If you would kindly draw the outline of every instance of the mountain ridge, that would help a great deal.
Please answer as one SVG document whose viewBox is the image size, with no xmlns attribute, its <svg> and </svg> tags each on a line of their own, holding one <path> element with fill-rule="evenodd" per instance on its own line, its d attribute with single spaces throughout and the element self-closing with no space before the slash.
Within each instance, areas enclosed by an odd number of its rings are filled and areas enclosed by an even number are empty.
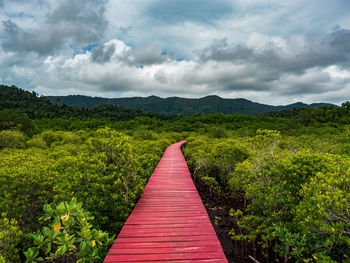
<svg viewBox="0 0 350 263">
<path fill-rule="evenodd" d="M 171 97 L 163 98 L 153 95 L 146 97 L 105 98 L 101 97 L 94 97 L 82 95 L 70 95 L 66 96 L 46 96 L 52 103 L 65 104 L 72 106 L 76 106 L 91 107 L 102 104 L 108 104 L 119 105 L 131 109 L 161 114 L 178 115 L 190 115 L 214 113 L 233 114 L 233 113 L 255 115 L 273 111 L 279 111 L 288 109 L 309 107 L 314 108 L 327 105 L 327 106 L 338 107 L 336 105 L 328 103 L 317 103 L 307 104 L 302 102 L 298 102 L 286 105 L 280 105 L 276 106 L 254 102 L 244 98 L 237 98 L 233 99 L 227 98 L 223 98 L 217 95 L 210 95 L 200 98 L 184 98 L 175 96 Z"/>
<path fill-rule="evenodd" d="M 116 120 L 129 120 L 134 119 L 137 117 L 153 117 L 162 118 L 165 116 L 160 116 L 156 114 L 147 114 L 141 111 L 127 108 L 117 105 L 103 103 L 90 107 L 72 106 L 64 104 L 59 104 L 59 105 L 52 103 L 44 96 L 39 96 L 34 92 L 30 92 L 19 88 L 15 86 L 0 85 L 0 111 L 5 110 L 17 110 L 25 113 L 28 117 L 33 119 L 50 118 L 72 118 L 81 119 L 90 118 Z"/>
</svg>

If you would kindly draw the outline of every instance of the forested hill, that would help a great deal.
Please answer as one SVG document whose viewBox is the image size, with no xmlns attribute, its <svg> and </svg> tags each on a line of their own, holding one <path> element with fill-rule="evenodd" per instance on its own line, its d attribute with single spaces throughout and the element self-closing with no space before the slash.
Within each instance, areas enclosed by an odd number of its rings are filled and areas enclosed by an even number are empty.
<svg viewBox="0 0 350 263">
<path fill-rule="evenodd" d="M 29 118 L 35 119 L 46 118 L 76 118 L 78 119 L 91 118 L 115 120 L 128 120 L 133 119 L 136 117 L 152 117 L 154 116 L 163 117 L 155 114 L 146 114 L 141 111 L 130 109 L 117 105 L 98 105 L 89 108 L 78 106 L 59 105 L 55 103 L 51 103 L 46 97 L 40 97 L 34 92 L 29 92 L 13 86 L 0 85 L 0 110 L 19 110 L 27 114 Z"/>
<path fill-rule="evenodd" d="M 46 97 L 53 103 L 57 103 L 77 106 L 92 107 L 101 104 L 109 104 L 120 105 L 131 109 L 140 110 L 144 112 L 150 112 L 162 114 L 190 115 L 214 113 L 219 113 L 230 114 L 234 113 L 255 115 L 273 111 L 277 111 L 295 108 L 304 108 L 308 106 L 314 108 L 326 105 L 332 106 L 331 104 L 321 103 L 317 103 L 309 105 L 300 102 L 283 106 L 275 106 L 257 103 L 244 99 L 227 99 L 212 95 L 197 99 L 190 99 L 177 97 L 161 98 L 156 96 L 123 98 L 110 98 L 93 97 L 77 95 L 71 95 L 69 96 L 50 96 Z"/>
</svg>

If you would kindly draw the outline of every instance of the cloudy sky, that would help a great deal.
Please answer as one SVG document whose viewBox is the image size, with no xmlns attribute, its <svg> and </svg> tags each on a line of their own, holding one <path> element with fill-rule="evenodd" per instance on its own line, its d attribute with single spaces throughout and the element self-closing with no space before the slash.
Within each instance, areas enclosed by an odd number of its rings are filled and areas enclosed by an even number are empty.
<svg viewBox="0 0 350 263">
<path fill-rule="evenodd" d="M 318 102 L 330 102 L 339 104 L 350 99 L 350 0 L 168 0 L 0 0 L 0 83 L 12 85 L 44 95 L 60 95 L 79 94 L 108 97 L 142 96 L 157 95 L 163 97 L 175 96 L 198 97 L 214 94 L 229 98 L 246 98 L 254 101 L 276 105 L 302 101 L 307 103 Z"/>
</svg>

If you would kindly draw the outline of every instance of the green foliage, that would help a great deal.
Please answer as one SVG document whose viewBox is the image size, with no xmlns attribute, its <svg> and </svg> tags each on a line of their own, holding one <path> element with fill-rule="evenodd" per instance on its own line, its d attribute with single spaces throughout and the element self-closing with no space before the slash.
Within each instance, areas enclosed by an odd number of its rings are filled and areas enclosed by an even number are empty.
<svg viewBox="0 0 350 263">
<path fill-rule="evenodd" d="M 36 220 L 41 207 L 48 202 L 52 202 L 53 191 L 53 187 L 59 176 L 58 172 L 51 168 L 54 164 L 55 160 L 50 155 L 49 151 L 33 148 L 27 149 L 9 149 L 1 151 L 0 154 L 0 183 L 0 211 L 6 211 L 10 218 L 16 218 L 24 231 L 27 229 L 32 229 L 37 225 Z"/>
<path fill-rule="evenodd" d="M 118 232 L 121 228 L 141 194 L 146 183 L 160 159 L 166 147 L 173 142 L 172 135 L 159 135 L 153 140 L 134 139 L 120 132 L 107 128 L 94 131 L 79 131 L 75 132 L 55 131 L 46 131 L 35 135 L 31 138 L 24 137 L 21 148 L 7 148 L 0 151 L 0 196 L 0 211 L 6 211 L 9 217 L 16 219 L 21 230 L 26 233 L 36 232 L 32 235 L 37 239 L 42 236 L 47 240 L 47 231 L 35 232 L 39 227 L 47 227 L 42 220 L 38 220 L 43 216 L 42 207 L 48 203 L 69 202 L 73 196 L 84 201 L 84 208 L 94 219 L 90 221 L 91 227 L 114 233 Z M 71 257 L 75 260 L 78 256 L 68 249 L 68 245 L 73 239 L 66 239 L 67 251 L 64 247 L 58 250 L 57 245 L 52 246 L 52 251 L 45 254 L 41 247 L 35 242 L 36 248 L 31 248 L 26 252 L 29 258 L 52 257 L 64 258 Z M 23 241 L 15 247 L 28 249 L 28 242 Z M 93 251 L 85 250 L 83 257 L 96 256 Z M 0 134 L 17 134 L 17 131 L 4 131 Z M 107 251 L 102 250 L 97 254 L 101 257 Z M 92 262 L 88 258 L 85 262 Z M 64 225 L 62 219 L 60 224 Z"/>
<path fill-rule="evenodd" d="M 5 109 L 0 111 L 0 131 L 3 130 L 15 129 L 23 132 L 27 135 L 32 135 L 34 131 L 34 127 L 31 120 L 26 115 L 19 111 L 17 110 Z"/>
<path fill-rule="evenodd" d="M 81 235 L 70 231 L 79 231 L 81 226 L 77 214 L 64 212 L 57 206 L 52 209 L 45 205 L 45 216 L 41 208 L 47 203 L 61 203 L 66 210 L 73 196 L 84 203 L 84 211 L 79 211 L 89 218 L 89 233 L 98 233 L 92 229 L 101 229 L 110 233 L 118 232 L 138 200 L 146 183 L 160 159 L 165 148 L 173 142 L 185 139 L 189 142 L 184 151 L 190 170 L 199 189 L 208 192 L 211 198 L 233 204 L 230 214 L 236 227 L 229 232 L 233 240 L 249 242 L 271 262 L 271 255 L 278 260 L 297 262 L 349 262 L 349 199 L 350 136 L 349 101 L 337 108 L 328 107 L 299 109 L 260 116 L 212 114 L 182 117 L 178 116 L 167 117 L 151 114 L 146 114 L 111 105 L 102 105 L 94 108 L 72 107 L 60 103 L 52 104 L 47 99 L 14 87 L 0 86 L 0 112 L 0 211 L 7 213 L 6 218 L 2 218 L 0 247 L 1 251 L 0 262 L 18 262 L 19 250 L 26 251 L 27 257 L 35 260 L 53 257 L 52 261 L 85 259 L 86 263 L 95 259 L 89 257 L 103 257 L 104 249 L 100 246 L 97 255 L 91 243 L 99 238 L 89 236 L 85 246 L 81 247 Z M 28 241 L 21 237 L 22 233 L 31 234 L 34 243 L 29 248 Z M 182 109 L 186 114 L 191 112 L 191 106 L 185 105 Z M 14 109 L 20 109 L 34 120 L 29 120 L 26 115 Z M 54 232 L 59 220 L 60 231 Z M 50 221 L 39 220 L 44 216 Z"/>
<path fill-rule="evenodd" d="M 139 97 L 127 98 L 118 98 L 110 99 L 106 98 L 72 95 L 70 96 L 51 96 L 47 98 L 53 103 L 64 103 L 68 105 L 73 105 L 87 107 L 91 107 L 103 104 L 110 104 L 121 105 L 127 108 L 141 110 L 145 112 L 150 112 L 163 114 L 188 115 L 221 113 L 228 114 L 232 113 L 249 114 L 261 114 L 265 112 L 284 110 L 286 110 L 284 115 L 291 115 L 295 112 L 289 113 L 289 109 L 296 108 L 299 110 L 308 106 L 307 104 L 299 103 L 282 106 L 275 106 L 260 104 L 244 99 L 225 99 L 214 95 L 208 96 L 198 99 L 189 99 L 177 97 L 161 98 L 156 96 L 152 96 L 143 98 Z M 310 107 L 319 107 L 325 105 L 321 103 L 319 104 L 311 104 Z M 331 108 L 327 104 L 326 107 Z"/>
<path fill-rule="evenodd" d="M 98 226 L 110 230 L 120 228 L 133 207 L 135 200 L 139 197 L 142 192 L 145 181 L 141 179 L 137 173 L 138 165 L 134 160 L 133 148 L 128 137 L 120 133 L 107 129 L 103 129 L 95 132 L 86 142 L 84 151 L 79 152 L 76 156 L 67 158 L 61 158 L 56 164 L 62 168 L 60 174 L 60 183 L 53 188 L 57 193 L 55 200 L 65 200 L 67 197 L 67 193 L 73 193 L 79 200 L 83 200 L 86 207 L 96 219 Z"/>
<path fill-rule="evenodd" d="M 236 140 L 228 139 L 229 140 L 219 141 L 212 148 L 210 154 L 210 162 L 214 167 L 213 169 L 217 171 L 217 175 L 222 185 L 226 185 L 236 165 L 237 165 L 245 160 L 249 157 L 251 153 L 246 144 L 240 142 Z"/>
<path fill-rule="evenodd" d="M 276 130 L 258 129 L 254 137 L 242 138 L 213 139 L 206 137 L 189 137 L 185 153 L 190 168 L 198 185 L 205 189 L 212 198 L 235 198 L 239 197 L 243 200 L 241 209 L 231 209 L 230 214 L 237 227 L 230 231 L 231 238 L 235 240 L 252 243 L 253 247 L 260 246 L 260 252 L 267 257 L 272 249 L 282 258 L 298 262 L 311 262 L 315 260 L 322 262 L 344 262 L 349 259 L 349 189 L 350 185 L 349 176 L 350 160 L 341 154 L 343 148 L 339 142 L 348 142 L 347 128 L 336 136 L 330 134 L 322 137 L 315 135 L 306 135 L 294 137 L 282 136 Z"/>
<path fill-rule="evenodd" d="M 102 105 L 97 105 L 91 108 L 89 108 L 78 106 L 69 106 L 65 104 L 57 103 L 56 101 L 52 103 L 44 96 L 38 97 L 36 93 L 25 91 L 14 86 L 10 86 L 0 85 L 0 129 L 7 129 L 18 126 L 26 132 L 31 132 L 32 128 L 27 116 L 34 119 L 49 118 L 58 118 L 89 119 L 94 118 L 99 119 L 124 121 L 146 116 L 151 117 L 164 118 L 163 116 L 155 114 L 146 114 L 139 110 L 130 109 L 117 105 L 113 105 L 107 102 Z M 23 115 L 24 112 L 27 115 Z"/>
<path fill-rule="evenodd" d="M 94 219 L 82 208 L 82 203 L 78 203 L 74 197 L 70 202 L 62 202 L 53 208 L 49 205 L 44 206 L 45 216 L 41 219 L 49 224 L 45 226 L 41 230 L 28 234 L 28 237 L 32 239 L 34 247 L 29 247 L 24 254 L 26 257 L 26 262 L 55 261 L 71 262 L 72 260 L 77 259 L 77 262 L 101 262 L 108 248 L 114 240 L 114 236 L 110 237 L 108 233 L 93 229 L 90 221 Z"/>
<path fill-rule="evenodd" d="M 219 184 L 216 180 L 215 178 L 209 176 L 205 176 L 205 175 L 200 177 L 200 181 L 203 187 L 204 187 L 208 190 L 211 197 L 217 196 L 221 196 L 223 194 L 222 191 L 222 190 Z"/>
<path fill-rule="evenodd" d="M 191 170 L 196 181 L 204 188 L 208 191 L 212 197 L 214 192 L 216 197 L 221 197 L 230 193 L 225 190 L 232 173 L 236 165 L 240 163 L 249 157 L 251 153 L 246 144 L 234 139 L 224 139 L 216 140 L 205 138 L 190 138 L 188 140 L 188 144 L 184 152 Z"/>
<path fill-rule="evenodd" d="M 8 219 L 5 213 L 2 213 L 0 220 L 0 262 L 17 262 L 20 260 L 19 253 L 18 245 L 23 235 L 23 233 L 20 229 L 15 219 Z"/>
<path fill-rule="evenodd" d="M 243 232 L 239 235 L 234 235 L 233 239 L 247 239 L 253 241 L 258 240 L 262 247 L 268 247 L 273 240 L 275 249 L 282 256 L 294 258 L 302 263 L 304 259 L 316 257 L 320 259 L 325 258 L 342 261 L 349 252 L 347 248 L 349 244 L 349 234 L 346 230 L 349 226 L 349 215 L 346 211 L 349 206 L 350 197 L 347 193 L 350 186 L 348 174 L 349 161 L 334 155 L 307 151 L 303 150 L 295 153 L 278 149 L 276 144 L 278 141 L 271 139 L 271 133 L 264 132 L 263 136 L 260 132 L 253 141 L 255 146 L 260 141 L 258 150 L 254 157 L 238 165 L 230 181 L 231 189 L 241 191 L 249 204 L 245 210 L 246 214 L 238 218 L 238 225 Z M 327 196 L 328 208 L 335 210 L 330 211 L 326 210 L 327 205 L 321 202 L 323 196 Z M 330 224 L 330 217 L 334 222 Z M 337 186 L 341 186 L 338 191 Z M 260 222 L 255 220 L 259 218 Z"/>
<path fill-rule="evenodd" d="M 350 205 L 350 161 L 339 160 L 336 167 L 331 171 L 321 171 L 311 178 L 309 182 L 303 185 L 300 194 L 303 197 L 296 209 L 296 220 L 300 227 L 301 233 L 307 236 L 313 236 L 317 241 L 318 246 L 316 255 L 320 258 L 326 257 L 330 257 L 339 261 L 349 260 L 350 250 L 350 213 L 349 209 Z"/>
<path fill-rule="evenodd" d="M 227 137 L 227 135 L 226 130 L 222 127 L 218 126 L 220 127 L 212 127 L 209 132 L 209 135 L 213 138 L 223 138 Z"/>
<path fill-rule="evenodd" d="M 256 132 L 256 136 L 253 139 L 254 145 L 256 149 L 263 149 L 267 147 L 272 147 L 277 146 L 275 145 L 279 143 L 280 132 L 275 130 L 262 129 L 258 129 Z"/>
<path fill-rule="evenodd" d="M 152 132 L 147 130 L 137 130 L 134 135 L 135 138 L 143 140 L 153 140 L 155 138 Z"/>
<path fill-rule="evenodd" d="M 96 219 L 96 227 L 111 231 L 119 229 L 123 224 L 142 192 L 145 184 L 158 162 L 164 150 L 172 141 L 166 140 L 151 141 L 145 142 L 135 141 L 123 134 L 110 129 L 101 129 L 91 133 L 79 132 L 74 133 L 68 132 L 59 132 L 47 131 L 35 136 L 27 142 L 29 148 L 20 150 L 16 149 L 0 152 L 0 156 L 3 161 L 0 165 L 0 191 L 5 194 L 0 197 L 0 209 L 7 212 L 10 216 L 18 219 L 25 231 L 34 230 L 36 220 L 40 214 L 40 209 L 45 203 L 55 201 L 68 200 L 73 194 L 80 200 L 84 200 L 85 206 Z"/>
<path fill-rule="evenodd" d="M 18 131 L 8 130 L 2 130 L 4 131 L 0 131 L 0 150 L 4 148 L 24 148 L 26 140 L 26 136 L 22 133 Z"/>
</svg>

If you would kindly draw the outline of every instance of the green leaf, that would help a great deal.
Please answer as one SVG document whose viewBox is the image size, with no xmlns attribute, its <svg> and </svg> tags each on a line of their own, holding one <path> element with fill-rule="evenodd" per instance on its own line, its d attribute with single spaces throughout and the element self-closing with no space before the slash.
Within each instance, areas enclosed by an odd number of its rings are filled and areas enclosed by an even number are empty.
<svg viewBox="0 0 350 263">
<path fill-rule="evenodd" d="M 49 204 L 45 204 L 47 205 L 44 205 L 43 209 L 46 214 L 50 214 L 49 213 L 51 210 L 51 208 Z"/>
<path fill-rule="evenodd" d="M 24 256 L 25 255 L 27 260 L 25 261 L 28 262 L 33 259 L 34 252 L 33 248 L 28 248 L 27 251 L 23 252 Z"/>
<path fill-rule="evenodd" d="M 83 240 L 80 244 L 80 249 L 82 252 L 86 250 L 87 246 L 87 243 L 84 241 Z"/>
<path fill-rule="evenodd" d="M 98 254 L 99 249 L 97 248 L 95 248 L 92 253 L 92 257 L 96 257 Z"/>
<path fill-rule="evenodd" d="M 61 202 L 57 207 L 55 211 L 55 214 L 60 217 L 64 215 L 65 213 L 65 207 L 63 202 Z"/>
<path fill-rule="evenodd" d="M 51 237 L 50 228 L 49 228 L 45 226 L 44 226 L 42 230 L 42 231 L 46 237 Z"/>
<path fill-rule="evenodd" d="M 59 246 L 55 254 L 56 255 L 60 257 L 64 255 L 65 254 L 67 250 L 67 246 L 65 245 L 61 245 L 63 246 Z"/>
<path fill-rule="evenodd" d="M 49 242 L 46 247 L 44 251 L 45 254 L 49 254 L 49 253 L 51 250 L 51 242 Z"/>
<path fill-rule="evenodd" d="M 77 208 L 76 207 L 77 203 L 77 201 L 75 197 L 73 197 L 69 205 L 71 209 Z"/>
</svg>

